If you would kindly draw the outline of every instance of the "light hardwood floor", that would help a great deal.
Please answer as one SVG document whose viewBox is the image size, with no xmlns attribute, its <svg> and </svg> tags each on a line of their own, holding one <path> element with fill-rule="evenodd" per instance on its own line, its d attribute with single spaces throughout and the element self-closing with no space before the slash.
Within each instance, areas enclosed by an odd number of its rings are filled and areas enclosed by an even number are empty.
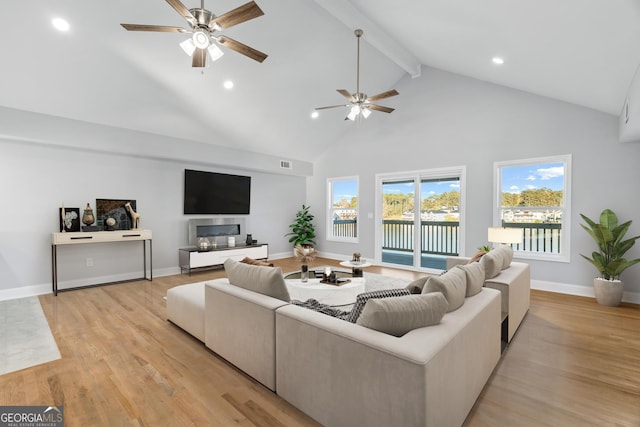
<svg viewBox="0 0 640 427">
<path fill-rule="evenodd" d="M 191 426 L 239 425 L 280 426 L 314 426 L 315 422 L 283 400 L 212 353 L 201 343 L 166 320 L 164 296 L 167 289 L 180 284 L 206 280 L 224 276 L 224 270 L 156 278 L 152 282 L 142 281 L 63 292 L 57 297 L 45 294 L 40 300 L 62 355 L 60 360 L 0 376 L 0 405 L 64 405 L 66 426 Z M 466 421 L 465 426 L 640 426 L 640 306 L 628 304 L 615 308 L 599 306 L 594 299 L 532 291 L 531 309 Z M 419 273 L 371 266 L 367 271 L 407 278 L 419 277 Z M 298 264 L 291 259 L 274 261 L 286 271 L 297 270 Z M 317 259 L 314 265 L 338 265 L 336 261 Z"/>
</svg>

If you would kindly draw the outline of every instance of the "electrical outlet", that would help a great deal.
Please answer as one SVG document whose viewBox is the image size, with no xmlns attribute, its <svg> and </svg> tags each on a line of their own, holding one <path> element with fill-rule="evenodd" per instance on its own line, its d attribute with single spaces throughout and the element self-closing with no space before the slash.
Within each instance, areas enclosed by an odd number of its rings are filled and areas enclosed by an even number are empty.
<svg viewBox="0 0 640 427">
<path fill-rule="evenodd" d="M 94 262 L 93 258 L 86 258 L 86 267 L 92 267 L 94 266 Z"/>
</svg>

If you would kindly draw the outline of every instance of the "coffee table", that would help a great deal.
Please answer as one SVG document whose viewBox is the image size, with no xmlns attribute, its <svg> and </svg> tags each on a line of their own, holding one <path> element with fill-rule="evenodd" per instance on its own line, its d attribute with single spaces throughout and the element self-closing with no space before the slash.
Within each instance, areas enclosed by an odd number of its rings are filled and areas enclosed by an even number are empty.
<svg viewBox="0 0 640 427">
<path fill-rule="evenodd" d="M 290 298 L 293 300 L 305 301 L 311 298 L 315 299 L 321 303 L 332 306 L 345 306 L 354 304 L 356 300 L 357 295 L 364 292 L 365 288 L 365 280 L 363 277 L 357 278 L 349 278 L 350 282 L 339 286 L 320 283 L 321 279 L 317 278 L 309 278 L 307 282 L 302 282 L 300 278 L 287 278 L 285 275 L 285 283 L 289 292 Z"/>
</svg>

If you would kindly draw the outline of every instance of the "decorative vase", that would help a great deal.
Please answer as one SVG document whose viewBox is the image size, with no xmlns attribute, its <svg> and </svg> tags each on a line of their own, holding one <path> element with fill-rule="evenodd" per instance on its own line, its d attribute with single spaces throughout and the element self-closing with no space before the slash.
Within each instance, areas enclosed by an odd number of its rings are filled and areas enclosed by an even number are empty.
<svg viewBox="0 0 640 427">
<path fill-rule="evenodd" d="M 309 272 L 308 265 L 304 264 L 302 265 L 301 266 L 301 281 L 304 283 L 308 282 L 309 274 Z"/>
<path fill-rule="evenodd" d="M 209 249 L 210 244 L 209 240 L 205 237 L 202 237 L 198 238 L 198 248 L 201 250 L 205 250 L 205 251 Z"/>
<path fill-rule="evenodd" d="M 92 225 L 95 221 L 95 218 L 92 210 L 88 202 L 87 205 L 84 211 L 82 219 L 82 223 L 88 226 Z"/>
<path fill-rule="evenodd" d="M 624 285 L 622 281 L 618 280 L 608 280 L 600 278 L 595 278 L 593 282 L 594 290 L 597 302 L 602 305 L 614 307 L 619 306 L 622 300 L 624 289 Z"/>
</svg>

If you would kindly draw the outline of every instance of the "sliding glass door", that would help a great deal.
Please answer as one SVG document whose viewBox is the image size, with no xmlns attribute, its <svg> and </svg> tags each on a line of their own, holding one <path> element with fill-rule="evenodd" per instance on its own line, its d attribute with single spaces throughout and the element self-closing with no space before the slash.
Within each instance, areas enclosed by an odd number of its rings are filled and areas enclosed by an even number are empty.
<svg viewBox="0 0 640 427">
<path fill-rule="evenodd" d="M 376 259 L 383 264 L 412 267 L 420 269 L 433 269 L 444 270 L 446 266 L 446 256 L 457 255 L 462 251 L 462 239 L 463 203 L 461 187 L 464 177 L 464 167 L 454 168 L 421 171 L 408 174 L 386 174 L 377 176 L 377 205 L 376 209 L 379 226 L 376 232 Z"/>
</svg>

